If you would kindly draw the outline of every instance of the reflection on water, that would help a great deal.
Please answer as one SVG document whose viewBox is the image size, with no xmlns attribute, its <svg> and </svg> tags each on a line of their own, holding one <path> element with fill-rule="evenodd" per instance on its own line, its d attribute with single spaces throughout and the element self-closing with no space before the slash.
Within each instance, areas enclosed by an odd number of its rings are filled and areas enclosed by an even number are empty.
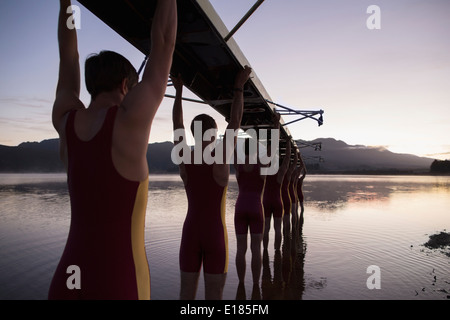
<svg viewBox="0 0 450 320">
<path fill-rule="evenodd" d="M 333 211 L 344 208 L 351 203 L 360 202 L 375 202 L 379 203 L 388 201 L 392 195 L 402 193 L 412 193 L 421 192 L 430 193 L 438 191 L 441 192 L 449 192 L 450 185 L 447 178 L 443 177 L 403 176 L 371 176 L 367 177 L 355 176 L 339 176 L 339 179 L 333 179 L 329 176 L 317 176 L 312 178 L 306 183 L 305 190 L 305 197 L 309 200 L 309 204 L 326 211 Z"/>
<path fill-rule="evenodd" d="M 308 176 L 304 183 L 305 201 L 305 219 L 302 231 L 284 239 L 282 249 L 276 253 L 273 249 L 273 242 L 269 242 L 269 250 L 263 252 L 263 267 L 260 287 L 253 287 L 250 267 L 247 267 L 246 284 L 240 287 L 234 262 L 236 252 L 236 242 L 234 234 L 234 207 L 238 192 L 236 181 L 232 178 L 229 187 L 226 212 L 229 243 L 229 271 L 224 292 L 224 299 L 374 299 L 445 299 L 450 291 L 450 258 L 440 250 L 427 249 L 424 244 L 432 234 L 450 230 L 450 177 L 366 176 Z M 70 210 L 65 175 L 7 175 L 1 174 L 0 180 L 0 299 L 46 299 L 49 284 L 65 244 L 70 223 Z M 146 246 L 151 271 L 152 300 L 178 299 L 180 278 L 178 260 L 181 231 L 187 209 L 187 200 L 181 180 L 178 176 L 151 176 L 146 224 Z M 366 287 L 367 269 L 371 265 L 378 265 L 381 271 L 381 290 L 371 290 Z M 204 284 L 201 276 L 196 299 L 204 298 Z M 274 240 L 273 227 L 269 236 L 270 241 Z M 252 259 L 248 250 L 247 263 Z"/>
<path fill-rule="evenodd" d="M 322 291 L 306 290 L 309 299 L 325 298 L 330 299 L 446 299 L 446 292 L 450 292 L 450 262 L 441 252 L 427 250 L 423 245 L 429 234 L 448 229 L 450 225 L 448 210 L 450 203 L 450 177 L 381 176 L 350 176 L 336 177 L 319 176 L 310 178 L 308 187 L 305 186 L 308 227 L 306 232 L 310 255 L 306 259 L 311 274 L 318 278 L 327 278 L 327 287 Z M 368 290 L 365 285 L 368 276 L 365 271 L 369 265 L 378 265 L 381 270 L 382 290 Z M 429 282 L 431 273 L 436 276 L 436 282 Z"/>
<path fill-rule="evenodd" d="M 282 250 L 274 252 L 274 259 L 273 268 L 271 268 L 268 251 L 264 249 L 263 258 L 263 267 L 261 287 L 263 300 L 301 300 L 305 289 L 305 277 L 304 269 L 306 250 L 306 244 L 303 237 L 302 230 L 295 230 L 290 237 L 285 237 L 283 240 Z"/>
</svg>

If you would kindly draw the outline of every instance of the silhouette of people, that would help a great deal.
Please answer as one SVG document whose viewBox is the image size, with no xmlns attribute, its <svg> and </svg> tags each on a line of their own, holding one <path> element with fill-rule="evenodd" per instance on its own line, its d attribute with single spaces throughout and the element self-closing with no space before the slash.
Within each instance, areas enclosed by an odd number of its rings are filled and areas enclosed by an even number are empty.
<svg viewBox="0 0 450 320">
<path fill-rule="evenodd" d="M 185 186 L 188 202 L 188 210 L 183 227 L 179 258 L 181 278 L 180 299 L 195 299 L 200 271 L 203 263 L 205 286 L 205 299 L 210 300 L 218 300 L 222 299 L 228 266 L 228 249 L 227 232 L 225 222 L 225 201 L 230 169 L 229 164 L 231 159 L 226 159 L 220 163 L 207 164 L 202 156 L 201 162 L 196 164 L 194 150 L 190 155 L 190 163 L 183 162 L 179 165 L 180 175 Z M 248 80 L 252 69 L 247 66 L 238 72 L 235 80 L 229 121 L 223 141 L 216 146 L 215 151 L 219 148 L 226 149 L 230 139 L 232 139 L 233 150 L 236 144 L 236 136 L 229 136 L 229 129 L 234 132 L 241 127 L 244 101 L 243 94 L 244 86 Z M 176 92 L 176 97 L 173 109 L 173 120 L 174 130 L 184 131 L 182 103 L 182 93 L 183 83 L 180 76 L 172 79 Z M 202 137 L 210 130 L 217 130 L 217 125 L 213 118 L 203 114 L 194 118 L 191 125 L 194 137 L 198 138 L 194 131 L 201 123 Z M 211 146 L 211 141 L 202 140 L 195 140 L 196 147 L 201 146 L 202 151 Z M 185 133 L 181 141 L 175 141 L 175 145 L 182 143 L 186 144 Z M 229 155 L 224 150 L 223 155 Z M 212 139 L 217 139 L 214 135 Z"/>
<path fill-rule="evenodd" d="M 304 168 L 304 162 L 299 152 L 298 157 L 298 165 L 294 171 L 291 186 L 292 184 L 292 189 L 290 193 L 294 195 L 295 199 L 292 203 L 292 228 L 298 231 L 300 225 L 299 214 L 300 196 L 303 197 L 302 193 L 302 185 L 299 186 L 299 180 L 301 183 L 304 181 L 299 178 Z M 303 198 L 301 200 L 301 207 L 303 204 Z"/>
<path fill-rule="evenodd" d="M 296 229 L 298 222 L 298 201 L 297 188 L 297 184 L 298 178 L 300 174 L 300 166 L 297 166 L 294 171 L 292 175 L 292 180 L 290 184 L 290 194 L 292 198 L 291 200 L 292 200 L 291 204 L 292 204 L 291 218 L 292 229 Z"/>
<path fill-rule="evenodd" d="M 295 166 L 292 173 L 291 174 L 289 186 L 289 193 L 291 200 L 291 226 L 292 230 L 296 230 L 298 218 L 298 205 L 297 186 L 297 182 L 300 170 L 301 157 L 299 153 L 299 151 L 296 147 L 295 153 L 296 152 L 296 156 L 297 161 L 294 164 Z"/>
<path fill-rule="evenodd" d="M 297 151 L 294 149 L 294 159 L 292 163 L 290 163 L 289 168 L 286 173 L 283 180 L 282 187 L 282 197 L 284 210 L 283 223 L 283 233 L 285 237 L 289 236 L 291 229 L 291 222 L 292 216 L 291 218 L 292 208 L 292 202 L 295 201 L 295 197 L 291 193 L 292 190 L 291 185 L 293 182 L 293 177 L 294 171 L 297 165 L 298 157 Z"/>
<path fill-rule="evenodd" d="M 282 239 L 282 225 L 284 210 L 281 189 L 284 177 L 289 167 L 291 151 L 291 144 L 289 138 L 286 138 L 286 152 L 281 165 L 277 173 L 273 175 L 268 175 L 266 178 L 266 182 L 263 199 L 264 212 L 265 216 L 265 227 L 263 239 L 263 244 L 264 250 L 267 250 L 269 241 L 269 234 L 271 222 L 271 218 L 273 217 L 275 235 L 274 246 L 275 250 L 280 250 Z M 275 123 L 277 128 L 279 128 L 279 114 L 278 116 L 278 121 Z M 268 150 L 270 150 L 269 146 Z"/>
<path fill-rule="evenodd" d="M 149 62 L 146 66 L 142 81 L 138 83 L 138 74 L 129 61 L 115 52 L 107 51 L 91 56 L 86 60 L 85 69 L 86 86 L 91 96 L 91 101 L 87 109 L 80 100 L 80 70 L 76 29 L 66 26 L 70 15 L 66 11 L 71 4 L 70 0 L 60 0 L 58 35 L 60 59 L 59 77 L 52 116 L 53 124 L 60 137 L 60 153 L 67 170 L 71 209 L 71 224 L 66 246 L 53 278 L 49 292 L 49 299 L 150 299 L 150 276 L 144 242 L 144 230 L 148 185 L 148 168 L 146 156 L 151 125 L 165 92 L 176 40 L 177 20 L 176 0 L 158 0 L 151 32 L 151 49 Z M 68 268 L 73 266 L 81 279 L 81 288 L 68 289 Z"/>
<path fill-rule="evenodd" d="M 247 236 L 250 230 L 250 244 L 252 254 L 251 265 L 253 280 L 253 290 L 252 298 L 257 299 L 259 295 L 259 284 L 261 272 L 261 265 L 262 261 L 261 254 L 261 245 L 264 229 L 264 211 L 262 201 L 266 176 L 261 174 L 261 162 L 259 164 L 258 149 L 255 154 L 250 154 L 250 139 L 246 139 L 244 144 L 245 154 L 245 160 L 243 164 L 237 164 L 237 158 L 234 163 L 239 192 L 235 208 L 235 216 L 234 220 L 237 245 L 236 262 L 236 267 L 240 286 L 244 287 L 246 268 Z"/>
</svg>

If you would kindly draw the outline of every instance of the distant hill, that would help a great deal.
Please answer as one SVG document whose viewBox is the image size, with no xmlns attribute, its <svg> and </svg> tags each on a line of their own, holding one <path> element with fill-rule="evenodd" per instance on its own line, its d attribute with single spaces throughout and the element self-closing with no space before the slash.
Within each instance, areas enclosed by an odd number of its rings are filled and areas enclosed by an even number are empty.
<svg viewBox="0 0 450 320">
<path fill-rule="evenodd" d="M 4 146 L 0 145 L 0 172 L 6 173 L 7 172 L 34 172 L 65 172 L 64 167 L 59 157 L 59 139 L 52 139 L 39 142 L 29 142 L 23 143 L 16 147 Z M 150 173 L 174 173 L 178 172 L 178 167 L 171 162 L 171 151 L 174 143 L 168 142 L 163 143 L 155 143 L 149 145 L 147 155 Z"/>
<path fill-rule="evenodd" d="M 53 139 L 51 140 L 45 140 L 39 143 L 37 142 L 29 142 L 23 143 L 16 147 L 4 146 L 0 145 L 0 172 L 64 172 L 64 167 L 59 158 L 59 139 Z"/>
<path fill-rule="evenodd" d="M 322 142 L 322 151 L 315 151 L 310 147 L 300 149 L 311 172 L 326 173 L 366 173 L 371 172 L 388 173 L 421 172 L 429 172 L 433 159 L 419 157 L 407 154 L 397 154 L 382 148 L 377 148 L 358 145 L 349 145 L 344 142 L 329 138 L 325 138 L 307 142 L 312 143 Z M 39 142 L 27 142 L 15 147 L 4 146 L 0 145 L 0 172 L 64 172 L 64 167 L 59 159 L 58 138 Z M 172 142 L 149 144 L 147 156 L 150 173 L 178 173 L 178 167 L 171 162 Z M 321 157 L 323 161 L 319 162 L 317 157 Z"/>
<path fill-rule="evenodd" d="M 312 147 L 305 148 L 301 148 L 301 152 L 309 166 L 313 169 L 323 172 L 375 172 L 392 173 L 409 171 L 410 172 L 429 172 L 432 163 L 435 159 L 420 157 L 409 154 L 402 154 L 394 153 L 382 147 L 371 147 L 360 145 L 349 145 L 342 141 L 331 138 L 322 138 L 311 141 L 307 141 L 308 144 L 321 143 L 322 145 L 321 151 L 315 151 Z M 319 161 L 316 157 L 321 157 L 323 161 Z"/>
</svg>

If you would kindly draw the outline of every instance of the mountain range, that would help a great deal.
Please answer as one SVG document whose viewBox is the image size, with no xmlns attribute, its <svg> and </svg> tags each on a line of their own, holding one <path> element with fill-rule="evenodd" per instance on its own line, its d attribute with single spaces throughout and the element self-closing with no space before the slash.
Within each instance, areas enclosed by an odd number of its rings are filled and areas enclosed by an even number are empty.
<svg viewBox="0 0 450 320">
<path fill-rule="evenodd" d="M 392 152 L 383 147 L 370 147 L 362 145 L 349 145 L 343 141 L 332 139 L 334 138 L 322 138 L 311 141 L 297 141 L 298 145 L 314 145 L 321 144 L 320 152 L 310 147 L 300 149 L 301 153 L 307 163 L 314 171 L 327 172 L 367 173 L 371 172 L 376 173 L 405 173 L 428 172 L 434 159 L 408 154 L 401 154 Z"/>
<path fill-rule="evenodd" d="M 384 148 L 369 147 L 360 145 L 349 145 L 345 142 L 329 138 L 323 138 L 310 141 L 298 141 L 300 145 L 322 144 L 320 151 L 310 147 L 301 148 L 300 150 L 310 173 L 405 173 L 428 172 L 434 159 L 419 157 L 414 155 L 393 153 Z M 26 142 L 14 147 L 0 145 L 0 172 L 6 173 L 43 172 L 63 172 L 64 168 L 59 158 L 59 139 L 52 139 L 39 142 Z M 172 142 L 162 142 L 149 144 L 147 156 L 150 173 L 178 173 L 178 168 L 171 160 Z"/>
</svg>

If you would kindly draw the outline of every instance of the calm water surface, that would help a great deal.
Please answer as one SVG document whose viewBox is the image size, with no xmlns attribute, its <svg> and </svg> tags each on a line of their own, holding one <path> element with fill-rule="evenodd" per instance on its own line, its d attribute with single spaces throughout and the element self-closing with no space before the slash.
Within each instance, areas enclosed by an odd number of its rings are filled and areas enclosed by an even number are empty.
<svg viewBox="0 0 450 320">
<path fill-rule="evenodd" d="M 448 249 L 429 250 L 423 245 L 431 234 L 450 231 L 450 177 L 406 176 L 308 176 L 305 182 L 305 220 L 301 236 L 284 240 L 282 252 L 275 253 L 273 249 L 274 234 L 271 229 L 269 249 L 264 255 L 261 289 L 263 299 L 446 299 L 450 293 L 450 259 Z M 60 174 L 0 174 L 0 299 L 46 299 L 51 278 L 64 248 L 70 222 L 70 209 L 65 175 Z M 182 227 L 187 209 L 187 202 L 182 182 L 178 176 L 150 176 L 149 197 L 146 224 L 146 244 L 151 273 L 152 300 L 178 299 L 179 287 L 178 254 Z M 237 185 L 233 177 L 228 190 L 226 219 L 228 228 L 230 261 L 224 299 L 251 298 L 252 289 L 249 251 L 247 257 L 246 288 L 238 291 L 238 281 L 234 261 L 236 250 L 233 220 L 234 206 L 237 195 Z M 379 267 L 381 288 L 369 290 L 366 283 L 371 274 L 366 269 L 373 264 Z M 204 299 L 203 281 L 201 276 L 197 299 Z"/>
</svg>

